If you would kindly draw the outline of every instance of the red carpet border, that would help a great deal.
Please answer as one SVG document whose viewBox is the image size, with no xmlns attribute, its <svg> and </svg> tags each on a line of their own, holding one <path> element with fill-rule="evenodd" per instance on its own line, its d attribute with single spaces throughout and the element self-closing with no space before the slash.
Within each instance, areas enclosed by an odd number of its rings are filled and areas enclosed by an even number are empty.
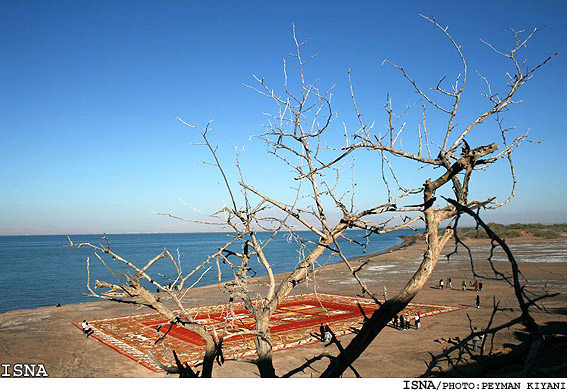
<svg viewBox="0 0 567 391">
<path fill-rule="evenodd" d="M 321 341 L 317 338 L 320 324 L 327 323 L 337 336 L 348 334 L 361 327 L 364 317 L 360 307 L 368 317 L 378 307 L 372 299 L 316 293 L 290 296 L 277 308 L 270 321 L 270 329 L 274 351 L 292 348 Z M 170 351 L 175 350 L 180 360 L 194 365 L 201 361 L 204 353 L 204 343 L 196 334 L 174 325 L 163 342 L 170 352 L 165 351 L 162 344 L 154 344 L 158 337 L 156 327 L 162 324 L 161 335 L 171 326 L 159 313 L 152 312 L 147 314 L 89 321 L 95 331 L 93 337 L 117 351 L 156 372 L 162 371 L 146 353 L 151 352 L 154 357 L 165 365 L 171 365 L 172 356 Z M 212 334 L 214 327 L 218 336 L 253 330 L 255 322 L 241 302 L 233 305 L 234 315 L 230 313 L 227 305 L 207 306 L 189 309 L 189 313 L 202 324 L 209 326 Z M 226 360 L 256 355 L 253 334 L 226 337 L 223 342 L 223 354 Z M 460 307 L 410 303 L 404 311 L 413 314 L 419 310 L 421 318 L 464 308 Z M 77 322 L 76 327 L 82 327 Z"/>
</svg>

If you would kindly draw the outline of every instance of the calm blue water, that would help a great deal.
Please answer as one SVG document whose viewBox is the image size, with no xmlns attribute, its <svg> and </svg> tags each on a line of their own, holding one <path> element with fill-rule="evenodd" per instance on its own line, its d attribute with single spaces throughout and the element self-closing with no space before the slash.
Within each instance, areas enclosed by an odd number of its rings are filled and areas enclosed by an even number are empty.
<svg viewBox="0 0 567 391">
<path fill-rule="evenodd" d="M 21 309 L 79 303 L 98 300 L 85 295 L 87 282 L 86 259 L 90 256 L 91 272 L 91 287 L 96 279 L 114 282 L 113 278 L 99 260 L 95 257 L 92 249 L 70 247 L 66 236 L 0 236 L 0 312 Z M 225 244 L 229 237 L 224 233 L 187 233 L 183 234 L 129 234 L 109 235 L 112 251 L 140 267 L 166 247 L 176 258 L 178 248 L 181 256 L 182 270 L 186 273 L 205 260 L 208 254 L 212 253 Z M 292 271 L 298 261 L 298 244 L 281 235 L 271 242 L 266 250 L 275 273 Z M 412 235 L 413 231 L 408 230 L 395 233 L 373 237 L 365 249 L 345 241 L 339 242 L 348 258 L 369 254 L 381 251 L 401 243 L 400 235 Z M 149 269 L 156 281 L 166 284 L 175 275 L 172 262 L 163 259 Z M 96 244 L 104 243 L 102 235 L 72 235 L 71 239 L 76 243 L 89 242 Z M 213 268 L 203 277 L 198 286 L 216 284 L 216 272 Z M 339 262 L 340 258 L 326 253 L 319 260 L 319 265 Z M 348 237 L 364 243 L 364 232 L 356 230 L 348 232 Z M 260 275 L 265 274 L 259 264 L 253 259 L 249 265 Z M 309 232 L 305 232 L 300 235 L 315 241 L 315 235 Z M 269 233 L 258 233 L 259 237 L 264 240 L 269 237 Z M 226 280 L 230 279 L 230 272 L 228 268 L 223 271 Z M 109 265 L 117 266 L 116 261 L 108 260 Z M 198 274 L 193 281 L 189 281 L 188 286 L 198 279 Z"/>
</svg>

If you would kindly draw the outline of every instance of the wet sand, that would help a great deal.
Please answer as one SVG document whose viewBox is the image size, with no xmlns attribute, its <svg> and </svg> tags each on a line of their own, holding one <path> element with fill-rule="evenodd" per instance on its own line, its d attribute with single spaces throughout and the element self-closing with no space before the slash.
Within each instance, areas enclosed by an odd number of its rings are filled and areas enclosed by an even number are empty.
<svg viewBox="0 0 567 391">
<path fill-rule="evenodd" d="M 145 307 L 101 301 L 100 302 L 14 311 L 0 314 L 0 363 L 42 363 L 50 377 L 128 377 L 161 378 L 169 376 L 151 371 L 118 353 L 93 338 L 85 339 L 80 330 L 71 324 L 86 319 L 97 319 L 149 312 Z M 473 279 L 470 260 L 463 247 L 449 259 L 441 258 L 427 284 L 413 301 L 419 303 L 466 306 L 466 309 L 423 318 L 421 330 L 399 331 L 389 327 L 380 334 L 354 365 L 362 377 L 416 377 L 423 373 L 431 353 L 439 354 L 444 346 L 434 341 L 439 338 L 466 336 L 472 326 L 484 328 L 491 314 L 494 301 L 499 301 L 501 307 L 517 307 L 513 292 L 505 282 L 482 278 L 481 308 L 475 308 L 476 293 L 470 286 L 466 292 L 460 289 L 463 279 L 468 283 Z M 567 240 L 544 240 L 529 238 L 507 240 L 520 264 L 526 284 L 534 293 L 557 292 L 561 295 L 544 300 L 546 311 L 534 311 L 533 315 L 540 325 L 558 335 L 567 335 Z M 412 244 L 406 243 L 383 253 L 353 260 L 355 267 L 367 262 L 361 277 L 380 298 L 385 285 L 390 296 L 399 291 L 414 272 L 421 260 L 424 244 L 419 242 Z M 311 280 L 295 288 L 293 294 L 312 292 L 331 293 L 354 296 L 362 292 L 343 263 L 321 267 Z M 325 348 L 322 342 L 274 353 L 274 364 L 279 375 L 302 364 L 305 360 L 326 350 L 336 354 L 336 347 Z M 189 307 L 225 303 L 225 297 L 216 285 L 193 289 L 186 297 L 185 304 Z M 214 377 L 257 377 L 257 371 L 252 364 L 230 361 L 214 370 Z M 494 276 L 486 259 L 490 249 L 487 241 L 473 240 L 467 242 L 473 251 L 476 272 L 487 277 Z M 513 327 L 498 334 L 494 342 L 495 349 L 506 351 L 506 344 L 511 341 L 513 333 L 520 331 L 522 327 Z M 499 312 L 495 321 L 502 323 L 519 315 L 519 310 Z M 327 366 L 325 360 L 297 377 L 318 377 L 317 371 Z M 495 254 L 495 264 L 499 270 L 508 270 L 508 264 L 501 251 Z M 452 278 L 453 289 L 438 289 L 438 280 Z M 344 346 L 353 335 L 340 338 Z M 344 377 L 354 377 L 353 371 L 346 371 Z M 450 253 L 453 249 L 450 244 L 443 253 Z"/>
</svg>

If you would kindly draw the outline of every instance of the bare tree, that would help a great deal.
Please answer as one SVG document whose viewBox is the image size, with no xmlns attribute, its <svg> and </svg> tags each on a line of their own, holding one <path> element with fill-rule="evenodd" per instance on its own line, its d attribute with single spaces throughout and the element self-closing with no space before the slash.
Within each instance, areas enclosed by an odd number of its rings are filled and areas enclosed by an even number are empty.
<svg viewBox="0 0 567 391">
<path fill-rule="evenodd" d="M 218 168 L 230 201 L 218 211 L 200 220 L 179 219 L 229 227 L 234 232 L 229 241 L 188 275 L 183 275 L 179 262 L 166 250 L 140 269 L 111 251 L 109 246 L 84 244 L 128 266 L 135 274 L 123 274 L 117 285 L 98 281 L 95 286 L 110 289 L 105 295 L 88 288 L 92 295 L 106 299 L 144 304 L 165 316 L 169 322 L 196 332 L 206 343 L 202 376 L 211 376 L 214 359 L 222 353 L 222 340 L 228 336 L 226 329 L 208 329 L 192 318 L 181 302 L 180 295 L 186 295 L 186 280 L 210 263 L 216 266 L 219 285 L 227 295 L 227 304 L 231 309 L 236 301 L 241 301 L 254 319 L 256 325 L 250 333 L 254 336 L 257 358 L 253 360 L 263 378 L 277 376 L 272 360 L 272 343 L 269 326 L 271 315 L 295 287 L 309 279 L 319 258 L 327 251 L 338 254 L 365 292 L 381 307 L 370 316 L 346 349 L 334 338 L 340 352 L 336 358 L 323 354 L 315 359 L 330 358 L 330 364 L 321 376 L 341 376 L 353 363 L 394 316 L 406 307 L 428 280 L 444 247 L 454 234 L 451 228 L 440 232 L 440 225 L 458 215 L 458 208 L 449 202 L 442 206 L 435 193 L 449 187 L 457 203 L 472 210 L 495 207 L 494 199 L 480 200 L 468 199 L 472 174 L 506 158 L 515 181 L 512 152 L 527 136 L 522 135 L 509 142 L 505 130 L 499 127 L 504 150 L 497 154 L 498 146 L 495 141 L 471 148 L 464 138 L 487 118 L 496 117 L 514 103 L 514 94 L 552 55 L 535 68 L 524 68 L 515 57 L 535 32 L 522 41 L 516 33 L 516 47 L 508 54 L 496 52 L 510 59 L 515 69 L 504 95 L 493 94 L 487 81 L 489 108 L 466 126 L 456 126 L 456 120 L 467 78 L 467 64 L 460 47 L 448 32 L 433 19 L 425 18 L 440 30 L 454 47 L 462 63 L 463 71 L 450 91 L 443 88 L 443 78 L 432 90 L 452 101 L 448 109 L 427 95 L 402 67 L 386 61 L 401 72 L 423 99 L 423 120 L 417 128 L 418 150 L 412 153 L 402 147 L 405 123 L 397 130 L 397 120 L 389 96 L 385 107 L 388 120 L 385 136 L 374 136 L 372 127 L 365 124 L 358 109 L 350 73 L 348 77 L 354 109 L 360 126 L 342 148 L 329 148 L 325 136 L 332 131 L 333 113 L 330 90 L 323 90 L 306 80 L 305 67 L 315 56 L 304 58 L 302 50 L 306 42 L 300 42 L 293 31 L 297 80 L 296 85 L 288 80 L 288 64 L 284 62 L 284 89 L 279 94 L 261 78 L 255 77 L 257 84 L 251 88 L 275 103 L 276 111 L 269 115 L 266 130 L 260 137 L 268 146 L 268 152 L 276 157 L 295 174 L 295 195 L 286 201 L 281 195 L 271 195 L 248 183 L 236 153 L 237 180 L 232 180 L 221 164 L 217 149 L 209 140 L 210 123 L 202 129 L 179 119 L 184 124 L 198 131 L 213 160 L 210 164 Z M 377 235 L 413 227 L 419 222 L 424 222 L 427 248 L 421 264 L 401 292 L 384 303 L 360 278 L 361 267 L 354 268 L 343 253 L 339 240 L 348 239 L 348 230 L 354 228 L 365 230 L 368 235 Z M 381 159 L 381 175 L 386 191 L 386 200 L 364 208 L 357 208 L 354 181 L 347 186 L 341 179 L 340 165 L 355 154 L 368 150 L 378 151 Z M 266 250 L 272 240 L 285 232 L 301 246 L 296 268 L 279 279 L 272 270 L 275 260 L 269 258 Z M 417 185 L 404 187 L 392 164 L 394 159 L 403 159 L 441 172 L 433 179 L 423 177 Z M 171 287 L 160 286 L 147 272 L 156 261 L 165 258 L 172 260 L 179 274 Z M 426 112 L 428 106 L 447 115 L 446 128 L 433 132 L 427 129 Z M 168 308 L 139 283 L 141 278 L 169 294 L 176 311 Z M 252 263 L 264 269 L 266 279 L 260 280 L 251 278 Z M 312 241 L 300 235 L 298 227 L 312 232 L 317 239 Z M 271 231 L 270 239 L 263 241 L 257 236 L 260 231 Z M 231 274 L 229 282 L 223 274 L 222 264 L 230 266 Z M 417 205 L 405 205 L 417 197 L 421 197 Z M 127 296 L 118 299 L 113 295 L 116 290 Z M 186 373 L 186 368 L 177 363 L 178 372 Z M 438 149 L 436 157 L 430 152 Z"/>
<path fill-rule="evenodd" d="M 272 100 L 277 105 L 277 113 L 270 116 L 266 132 L 259 137 L 269 145 L 269 152 L 283 161 L 296 175 L 297 186 L 294 199 L 286 203 L 262 192 L 246 182 L 237 159 L 237 166 L 240 177 L 239 183 L 242 199 L 240 205 L 216 153 L 217 148 L 212 146 L 207 138 L 208 126 L 203 130 L 183 122 L 189 126 L 198 129 L 213 158 L 213 165 L 219 169 L 230 198 L 230 204 L 214 215 L 235 232 L 232 242 L 243 241 L 243 251 L 217 254 L 221 259 L 232 267 L 234 279 L 221 284 L 229 296 L 229 304 L 240 298 L 255 320 L 256 348 L 258 359 L 253 361 L 257 366 L 262 377 L 275 377 L 276 373 L 272 363 L 272 347 L 269 327 L 269 320 L 276 309 L 298 284 L 305 282 L 315 262 L 327 250 L 342 254 L 338 239 L 343 238 L 346 230 L 353 227 L 365 217 L 381 213 L 391 208 L 390 202 L 360 211 L 348 210 L 341 200 L 348 194 L 336 195 L 336 184 L 328 184 L 326 172 L 332 170 L 334 162 L 327 162 L 320 157 L 324 153 L 321 145 L 322 135 L 330 128 L 332 113 L 329 91 L 321 92 L 316 86 L 305 82 L 304 68 L 314 56 L 307 59 L 302 58 L 301 48 L 306 42 L 298 42 L 294 31 L 293 36 L 296 48 L 294 56 L 297 60 L 299 79 L 297 91 L 293 91 L 287 80 L 287 64 L 284 64 L 284 92 L 279 96 L 261 79 L 256 77 L 259 87 L 254 89 Z M 302 253 L 294 270 L 277 281 L 265 250 L 273 238 L 284 231 L 300 244 Z M 268 280 L 265 286 L 252 288 L 247 272 L 252 257 L 256 258 L 264 269 Z M 317 241 L 310 241 L 300 236 L 291 226 L 290 220 L 316 235 Z M 327 218 L 330 203 L 342 211 L 342 217 L 334 222 Z M 392 228 L 381 227 L 381 232 L 391 232 L 408 227 L 418 219 L 411 219 Z M 261 242 L 255 233 L 259 230 L 269 230 L 272 234 L 269 240 Z M 338 183 L 338 173 L 335 178 Z"/>
<path fill-rule="evenodd" d="M 380 136 L 372 135 L 372 127 L 365 124 L 357 107 L 354 92 L 352 94 L 354 107 L 361 127 L 353 134 L 356 143 L 343 147 L 344 154 L 356 149 L 376 150 L 381 154 L 382 166 L 390 170 L 400 193 L 405 191 L 394 172 L 388 156 L 414 162 L 419 165 L 436 168 L 442 172 L 436 179 L 425 178 L 424 183 L 419 192 L 423 198 L 419 207 L 425 226 L 424 238 L 427 247 L 420 265 L 413 276 L 399 293 L 385 303 L 368 319 L 352 341 L 329 366 L 321 376 L 339 376 L 352 364 L 393 317 L 407 306 L 429 279 L 443 249 L 453 235 L 453 230 L 450 226 L 441 233 L 439 228 L 443 222 L 453 219 L 459 214 L 459 205 L 472 211 L 484 208 L 496 208 L 508 202 L 514 196 L 516 179 L 512 153 L 519 144 L 526 139 L 527 134 L 522 134 L 510 142 L 507 136 L 508 129 L 503 129 L 501 115 L 512 105 L 516 103 L 513 99 L 519 88 L 532 78 L 534 72 L 547 63 L 555 54 L 550 55 L 535 67 L 529 68 L 517 59 L 518 51 L 522 49 L 538 30 L 536 29 L 524 39 L 520 39 L 521 32 L 514 32 L 515 44 L 509 53 L 500 52 L 491 45 L 487 44 L 492 50 L 511 61 L 513 72 L 508 74 L 508 89 L 501 94 L 493 93 L 490 83 L 483 77 L 487 85 L 488 93 L 484 95 L 488 103 L 488 108 L 465 126 L 457 126 L 456 122 L 468 76 L 468 66 L 461 48 L 449 33 L 447 27 L 443 27 L 433 18 L 424 17 L 444 34 L 456 51 L 461 61 L 462 71 L 449 90 L 443 86 L 445 77 L 431 90 L 449 100 L 450 106 L 444 106 L 424 91 L 403 67 L 386 60 L 385 62 L 401 72 L 417 92 L 425 101 L 422 128 L 418 127 L 418 152 L 411 152 L 403 148 L 400 137 L 407 128 L 405 122 L 397 131 L 393 113 L 389 99 L 386 106 L 389 121 L 386 135 Z M 507 159 L 513 180 L 512 190 L 507 200 L 501 203 L 495 203 L 495 198 L 480 200 L 469 199 L 471 178 L 475 172 L 484 170 L 501 159 Z M 476 147 L 469 146 L 466 139 L 482 122 L 493 117 L 497 122 L 499 131 L 496 136 L 491 136 L 494 141 L 499 133 L 504 149 L 496 155 L 499 145 L 493 141 Z M 426 107 L 431 107 L 447 116 L 445 130 L 432 133 L 426 126 Z M 435 194 L 450 186 L 455 202 L 442 204 Z M 354 226 L 375 232 L 374 226 L 357 222 Z M 434 146 L 438 151 L 435 158 L 430 155 Z M 390 187 L 384 174 L 383 176 L 390 197 Z M 441 138 L 441 143 L 434 144 L 433 138 Z M 429 154 L 424 155 L 423 145 Z"/>
</svg>

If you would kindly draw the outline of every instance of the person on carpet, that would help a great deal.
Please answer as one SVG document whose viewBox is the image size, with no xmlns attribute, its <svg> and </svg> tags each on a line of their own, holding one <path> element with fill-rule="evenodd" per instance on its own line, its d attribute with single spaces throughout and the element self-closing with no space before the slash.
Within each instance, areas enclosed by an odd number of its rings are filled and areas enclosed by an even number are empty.
<svg viewBox="0 0 567 391">
<path fill-rule="evenodd" d="M 85 319 L 82 323 L 82 328 L 85 338 L 87 338 L 94 333 L 94 331 Z"/>
<path fill-rule="evenodd" d="M 331 330 L 328 324 L 326 324 L 324 325 L 325 337 L 325 341 L 330 341 L 332 339 L 332 335 Z"/>
</svg>

